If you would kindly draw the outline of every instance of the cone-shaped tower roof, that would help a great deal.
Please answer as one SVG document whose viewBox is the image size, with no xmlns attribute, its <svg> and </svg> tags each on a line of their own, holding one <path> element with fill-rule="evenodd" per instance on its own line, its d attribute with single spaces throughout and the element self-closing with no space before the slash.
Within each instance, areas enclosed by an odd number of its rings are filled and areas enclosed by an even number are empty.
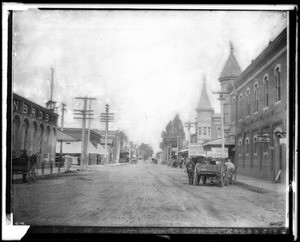
<svg viewBox="0 0 300 242">
<path fill-rule="evenodd" d="M 220 82 L 222 78 L 230 78 L 239 76 L 241 73 L 242 72 L 240 67 L 233 53 L 233 47 L 231 42 L 230 44 L 230 54 L 224 67 L 219 78 Z"/>
<path fill-rule="evenodd" d="M 206 83 L 205 79 L 204 79 L 202 91 L 200 99 L 196 110 L 198 111 L 205 110 L 209 110 L 214 111 L 214 109 L 213 109 L 209 100 L 208 93 L 207 95 Z"/>
</svg>

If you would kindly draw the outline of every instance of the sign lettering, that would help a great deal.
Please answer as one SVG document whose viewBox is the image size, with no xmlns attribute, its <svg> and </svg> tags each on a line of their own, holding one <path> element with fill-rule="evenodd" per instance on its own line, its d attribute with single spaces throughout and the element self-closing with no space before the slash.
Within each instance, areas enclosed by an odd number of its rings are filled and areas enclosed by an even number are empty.
<svg viewBox="0 0 300 242">
<path fill-rule="evenodd" d="M 207 155 L 208 157 L 217 158 L 228 158 L 228 148 L 224 148 L 224 150 L 221 148 L 213 148 L 212 146 L 211 151 L 207 151 Z"/>
<path fill-rule="evenodd" d="M 269 143 L 270 142 L 270 138 L 265 136 L 259 136 L 258 138 L 258 142 L 263 143 Z"/>
<path fill-rule="evenodd" d="M 27 113 L 28 111 L 28 106 L 25 104 L 23 104 L 23 113 Z"/>
<path fill-rule="evenodd" d="M 19 110 L 19 101 L 15 100 L 13 102 L 13 109 L 17 111 Z"/>
<path fill-rule="evenodd" d="M 206 156 L 206 152 L 201 144 L 190 144 L 189 149 L 189 156 Z"/>
</svg>

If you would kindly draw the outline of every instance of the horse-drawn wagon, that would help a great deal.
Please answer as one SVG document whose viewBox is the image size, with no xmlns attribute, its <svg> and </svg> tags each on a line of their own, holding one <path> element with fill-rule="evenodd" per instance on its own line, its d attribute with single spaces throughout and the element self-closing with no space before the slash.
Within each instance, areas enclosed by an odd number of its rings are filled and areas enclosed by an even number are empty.
<svg viewBox="0 0 300 242">
<path fill-rule="evenodd" d="M 31 183 L 31 181 L 35 182 L 37 178 L 36 168 L 37 154 L 34 154 L 29 157 L 26 154 L 26 152 L 19 157 L 13 157 L 12 160 L 12 175 L 17 174 L 22 174 L 23 176 L 23 182 L 26 182 Z"/>
</svg>

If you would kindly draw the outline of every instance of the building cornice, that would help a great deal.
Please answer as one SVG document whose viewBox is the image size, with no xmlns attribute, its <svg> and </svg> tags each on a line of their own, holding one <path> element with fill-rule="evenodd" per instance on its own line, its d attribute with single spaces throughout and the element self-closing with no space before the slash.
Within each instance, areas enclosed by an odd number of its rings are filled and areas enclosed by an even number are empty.
<svg viewBox="0 0 300 242">
<path fill-rule="evenodd" d="M 280 33 L 275 40 L 273 40 L 265 50 L 254 60 L 252 62 L 234 81 L 234 85 L 237 86 L 242 79 L 250 79 L 246 76 L 250 76 L 252 71 L 257 70 L 257 67 L 266 62 L 266 60 L 274 59 L 274 57 L 278 56 L 278 52 L 281 53 L 288 48 L 286 47 L 287 43 L 287 33 L 286 29 Z M 262 66 L 264 67 L 269 63 L 272 61 L 268 61 L 268 63 Z M 275 56 L 271 59 L 270 56 Z"/>
</svg>

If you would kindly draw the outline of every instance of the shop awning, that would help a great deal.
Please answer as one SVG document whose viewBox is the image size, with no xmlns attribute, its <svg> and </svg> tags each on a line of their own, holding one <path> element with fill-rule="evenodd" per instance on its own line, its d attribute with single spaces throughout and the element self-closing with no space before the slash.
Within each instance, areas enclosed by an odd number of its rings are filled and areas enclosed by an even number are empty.
<svg viewBox="0 0 300 242">
<path fill-rule="evenodd" d="M 222 146 L 222 138 L 218 138 L 220 139 L 211 140 L 203 143 L 201 144 L 205 147 L 206 146 Z M 234 145 L 235 145 L 235 143 L 234 139 L 230 139 L 226 137 L 225 139 L 224 137 L 224 142 L 225 146 Z"/>
</svg>

